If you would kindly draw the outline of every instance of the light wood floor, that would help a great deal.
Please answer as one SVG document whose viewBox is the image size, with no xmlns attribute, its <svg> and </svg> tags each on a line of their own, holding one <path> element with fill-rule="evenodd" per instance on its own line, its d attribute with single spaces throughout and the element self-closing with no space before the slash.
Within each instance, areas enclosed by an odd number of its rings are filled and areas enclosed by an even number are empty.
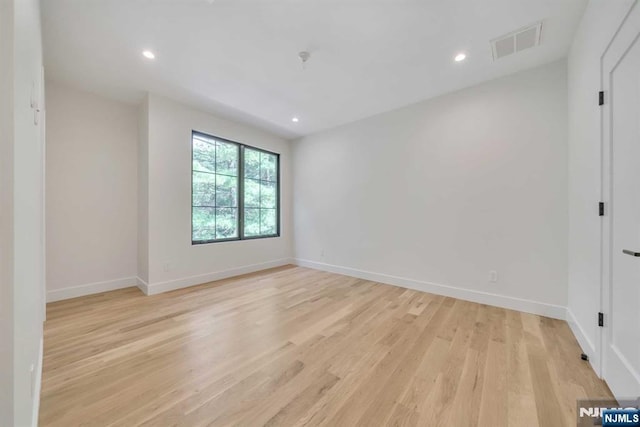
<svg viewBox="0 0 640 427">
<path fill-rule="evenodd" d="M 283 268 L 149 297 L 133 288 L 48 304 L 40 420 L 41 426 L 121 426 L 278 425 L 377 426 L 382 425 L 469 426 L 575 426 L 576 398 L 612 397 L 606 386 L 580 358 L 581 351 L 565 322 L 298 267 Z"/>
</svg>

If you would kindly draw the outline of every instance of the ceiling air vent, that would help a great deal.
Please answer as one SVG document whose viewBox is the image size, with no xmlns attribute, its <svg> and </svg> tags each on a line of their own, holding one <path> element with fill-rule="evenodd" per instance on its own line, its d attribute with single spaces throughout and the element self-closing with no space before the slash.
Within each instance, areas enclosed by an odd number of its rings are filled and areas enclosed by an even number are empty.
<svg viewBox="0 0 640 427">
<path fill-rule="evenodd" d="M 539 45 L 542 27 L 542 21 L 520 29 L 492 40 L 491 41 L 493 56 L 494 61 L 501 58 L 526 49 L 537 46 Z"/>
</svg>

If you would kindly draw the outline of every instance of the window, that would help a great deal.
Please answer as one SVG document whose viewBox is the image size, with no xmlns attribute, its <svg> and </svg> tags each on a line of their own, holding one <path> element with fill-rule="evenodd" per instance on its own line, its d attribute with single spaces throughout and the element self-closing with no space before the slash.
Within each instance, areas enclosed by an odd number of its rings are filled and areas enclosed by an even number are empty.
<svg viewBox="0 0 640 427">
<path fill-rule="evenodd" d="M 225 241 L 279 236 L 279 156 L 280 155 L 193 131 L 192 136 L 192 244 L 198 244 Z"/>
<path fill-rule="evenodd" d="M 278 204 L 278 160 L 277 155 L 247 147 L 243 147 L 244 179 L 244 237 L 277 235 Z"/>
</svg>

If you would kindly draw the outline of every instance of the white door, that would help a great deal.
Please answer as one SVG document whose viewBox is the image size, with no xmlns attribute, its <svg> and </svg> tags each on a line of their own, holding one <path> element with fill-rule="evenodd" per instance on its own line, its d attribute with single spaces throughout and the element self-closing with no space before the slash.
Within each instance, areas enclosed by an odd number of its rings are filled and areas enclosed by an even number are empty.
<svg viewBox="0 0 640 427">
<path fill-rule="evenodd" d="M 608 207 L 603 224 L 603 309 L 605 316 L 603 335 L 603 376 L 617 398 L 638 398 L 640 394 L 640 5 L 636 1 L 615 36 L 604 56 L 602 65 L 605 102 L 602 109 L 603 128 L 603 195 Z"/>
</svg>

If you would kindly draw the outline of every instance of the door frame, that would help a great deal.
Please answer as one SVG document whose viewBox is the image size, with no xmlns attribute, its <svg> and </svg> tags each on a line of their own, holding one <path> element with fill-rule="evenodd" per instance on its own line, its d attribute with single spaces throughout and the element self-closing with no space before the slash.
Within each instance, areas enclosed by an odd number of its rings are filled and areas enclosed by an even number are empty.
<svg viewBox="0 0 640 427">
<path fill-rule="evenodd" d="M 600 308 L 604 315 L 604 327 L 600 330 L 599 345 L 599 375 L 605 379 L 614 395 L 618 398 L 625 398 L 632 397 L 627 390 L 633 390 L 640 381 L 631 365 L 612 343 L 611 313 L 612 309 L 611 291 L 612 287 L 612 262 L 613 258 L 612 237 L 614 201 L 612 198 L 613 172 L 612 110 L 611 103 L 614 95 L 611 91 L 613 73 L 635 43 L 640 43 L 640 0 L 636 0 L 630 7 L 624 18 L 601 56 L 601 89 L 604 93 L 604 103 L 601 109 L 601 201 L 605 203 L 605 214 L 601 223 L 601 283 Z M 613 354 L 607 350 L 610 346 Z"/>
</svg>

